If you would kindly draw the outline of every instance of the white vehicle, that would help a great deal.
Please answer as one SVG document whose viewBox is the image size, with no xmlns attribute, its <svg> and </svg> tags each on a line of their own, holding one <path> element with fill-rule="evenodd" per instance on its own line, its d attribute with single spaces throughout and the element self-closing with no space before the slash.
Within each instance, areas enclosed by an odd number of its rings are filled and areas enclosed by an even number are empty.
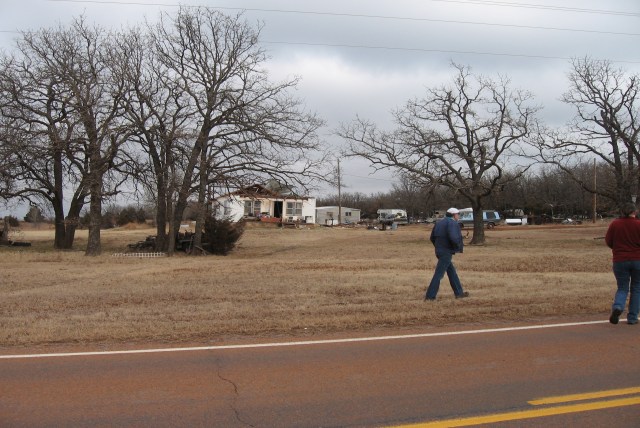
<svg viewBox="0 0 640 428">
<path fill-rule="evenodd" d="M 510 225 L 527 225 L 527 217 L 522 209 L 514 209 L 506 212 L 505 215 L 505 224 Z"/>
<path fill-rule="evenodd" d="M 408 224 L 408 219 L 406 210 L 400 209 L 378 209 L 377 212 L 378 217 L 378 221 L 383 224 L 391 225 L 392 223 L 401 224 Z"/>
</svg>

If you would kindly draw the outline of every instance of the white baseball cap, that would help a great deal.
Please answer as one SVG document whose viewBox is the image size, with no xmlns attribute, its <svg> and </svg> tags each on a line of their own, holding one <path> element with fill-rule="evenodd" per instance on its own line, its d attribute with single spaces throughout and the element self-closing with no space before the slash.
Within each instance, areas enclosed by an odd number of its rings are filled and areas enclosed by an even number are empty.
<svg viewBox="0 0 640 428">
<path fill-rule="evenodd" d="M 459 210 L 457 208 L 453 207 L 447 210 L 447 213 L 452 214 L 459 214 Z"/>
</svg>

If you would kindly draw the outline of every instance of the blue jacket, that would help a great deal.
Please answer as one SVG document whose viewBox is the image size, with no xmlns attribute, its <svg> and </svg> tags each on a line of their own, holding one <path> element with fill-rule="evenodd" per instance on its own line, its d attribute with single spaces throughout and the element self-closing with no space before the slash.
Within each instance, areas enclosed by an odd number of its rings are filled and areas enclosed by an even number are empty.
<svg viewBox="0 0 640 428">
<path fill-rule="evenodd" d="M 436 256 L 448 253 L 453 254 L 463 252 L 463 241 L 460 226 L 456 220 L 451 217 L 446 217 L 437 222 L 431 232 L 430 239 L 435 247 Z"/>
</svg>

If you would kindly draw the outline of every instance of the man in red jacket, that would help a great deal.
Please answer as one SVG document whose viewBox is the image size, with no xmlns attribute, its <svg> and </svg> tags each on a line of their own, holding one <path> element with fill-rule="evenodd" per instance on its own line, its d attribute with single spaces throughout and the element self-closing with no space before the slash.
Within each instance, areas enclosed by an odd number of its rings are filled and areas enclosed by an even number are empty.
<svg viewBox="0 0 640 428">
<path fill-rule="evenodd" d="M 609 321 L 613 324 L 618 324 L 620 316 L 625 308 L 628 294 L 630 294 L 627 319 L 627 324 L 638 324 L 638 313 L 640 309 L 640 221 L 636 218 L 637 210 L 635 204 L 629 203 L 622 207 L 620 217 L 611 223 L 605 236 L 605 243 L 612 249 L 613 261 L 613 272 L 617 282 L 617 289 L 612 307 L 612 311 Z"/>
</svg>

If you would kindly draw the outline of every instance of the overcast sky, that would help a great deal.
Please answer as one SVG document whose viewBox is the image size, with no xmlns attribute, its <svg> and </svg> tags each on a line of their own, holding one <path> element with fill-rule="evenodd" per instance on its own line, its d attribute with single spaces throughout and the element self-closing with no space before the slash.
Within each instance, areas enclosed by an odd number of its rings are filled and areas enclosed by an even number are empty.
<svg viewBox="0 0 640 428">
<path fill-rule="evenodd" d="M 352 120 L 356 115 L 376 121 L 381 127 L 390 126 L 390 111 L 425 93 L 425 88 L 448 82 L 453 75 L 451 61 L 470 66 L 473 72 L 490 76 L 509 76 L 514 87 L 530 90 L 544 108 L 542 115 L 548 124 L 560 126 L 571 118 L 572 112 L 558 100 L 567 85 L 570 58 L 608 59 L 631 73 L 640 73 L 640 1 L 636 0 L 522 0 L 500 1 L 465 0 L 326 0 L 321 2 L 273 0 L 188 0 L 180 4 L 217 8 L 232 15 L 244 8 L 248 21 L 264 24 L 261 41 L 270 54 L 268 66 L 275 80 L 299 75 L 302 80 L 295 95 L 302 99 L 309 110 L 316 112 L 328 122 L 322 138 L 338 148 L 342 143 L 332 132 L 340 123 Z M 179 2 L 157 0 L 115 1 L 51 0 L 0 0 L 0 48 L 10 52 L 19 32 L 66 24 L 73 17 L 84 15 L 88 21 L 107 27 L 124 27 L 148 20 L 155 21 L 160 11 L 176 12 Z M 364 162 L 351 160 L 342 163 L 344 192 L 376 193 L 389 191 L 393 183 L 392 172 L 380 172 L 374 175 Z"/>
</svg>

